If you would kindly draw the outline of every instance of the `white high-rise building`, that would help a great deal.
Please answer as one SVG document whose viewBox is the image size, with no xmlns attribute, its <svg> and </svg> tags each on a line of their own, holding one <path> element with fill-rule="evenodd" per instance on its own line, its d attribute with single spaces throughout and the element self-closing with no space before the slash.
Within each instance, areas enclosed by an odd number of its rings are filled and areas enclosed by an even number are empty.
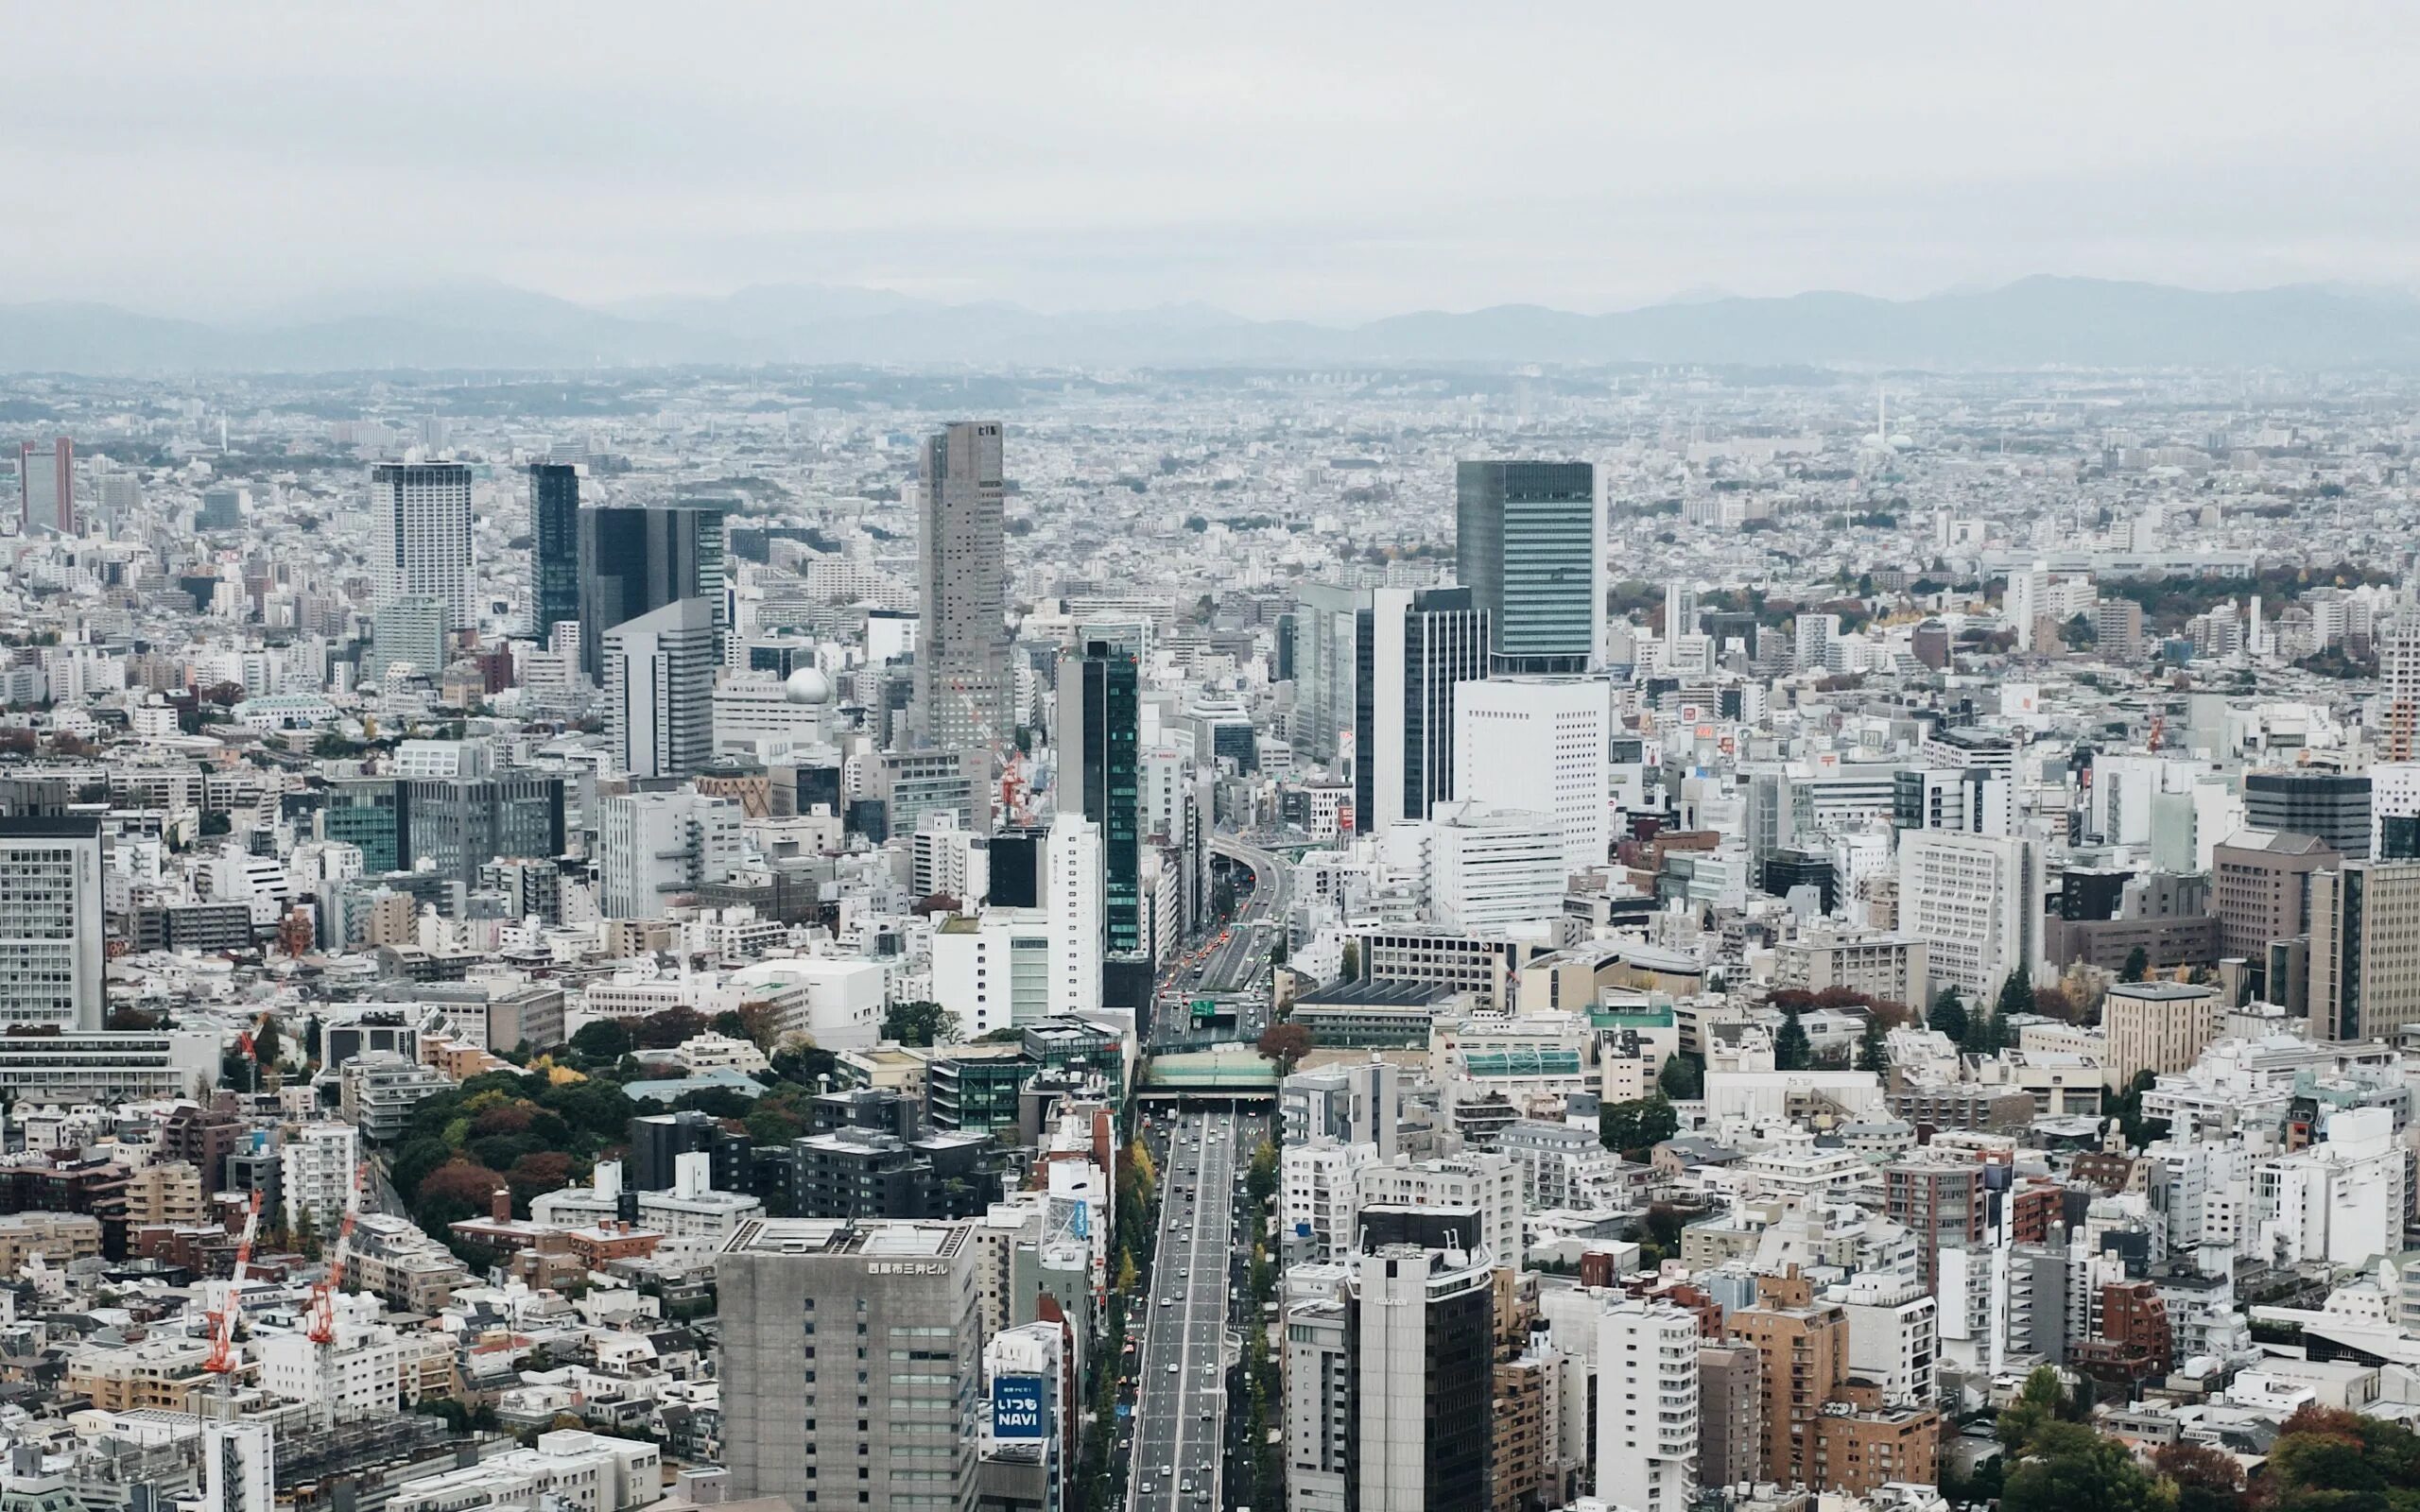
<svg viewBox="0 0 2420 1512">
<path fill-rule="evenodd" d="M 715 745 L 716 615 L 710 600 L 692 596 L 611 627 L 605 632 L 602 658 L 606 690 L 609 749 L 617 767 L 634 777 L 690 777 L 713 759 Z"/>
<path fill-rule="evenodd" d="M 466 464 L 451 462 L 381 463 L 372 470 L 369 503 L 373 519 L 372 571 L 381 603 L 409 594 L 440 599 L 458 627 L 477 626 L 475 586 L 471 472 Z"/>
<path fill-rule="evenodd" d="M 2036 843 L 2028 837 L 1925 829 L 1903 832 L 1899 844 L 1899 931 L 1928 941 L 1928 974 L 1935 988 L 1954 985 L 1971 1001 L 1991 996 L 2020 965 L 2031 968 L 2038 954 L 2042 896 L 2041 865 Z"/>
<path fill-rule="evenodd" d="M 358 1159 L 357 1129 L 340 1122 L 318 1122 L 297 1125 L 280 1147 L 280 1168 L 282 1196 L 289 1228 L 306 1221 L 321 1235 L 332 1239 L 345 1213 L 354 1204 L 354 1177 Z"/>
<path fill-rule="evenodd" d="M 1430 901 L 1435 922 L 1449 928 L 1480 928 L 1553 918 L 1560 915 L 1567 876 L 1564 833 L 1559 823 L 1548 815 L 1518 809 L 1495 810 L 1478 803 L 1441 803 L 1434 808 L 1428 831 Z"/>
<path fill-rule="evenodd" d="M 1610 713 L 1609 683 L 1573 679 L 1504 679 L 1464 683 L 1455 690 L 1455 797 L 1498 809 L 1525 809 L 1550 814 L 1562 834 L 1565 873 L 1603 865 L 1608 854 L 1610 814 L 1606 764 Z"/>
<path fill-rule="evenodd" d="M 1062 814 L 1056 817 L 1046 838 L 1046 894 L 1044 902 L 1050 919 L 1049 1002 L 1052 1014 L 1098 1013 L 1101 1005 L 1103 857 L 1099 826 L 1074 815 Z"/>
<path fill-rule="evenodd" d="M 1596 1494 L 1600 1500 L 1639 1512 L 1682 1512 L 1690 1503 L 1699 1431 L 1699 1330 L 1696 1315 L 1672 1304 L 1633 1299 L 1616 1305 L 1600 1315 L 1598 1326 L 1597 1440 Z"/>
<path fill-rule="evenodd" d="M 72 1031 L 100 1031 L 104 1024 L 102 843 L 97 818 L 78 816 L 0 816 L 0 877 L 7 878 L 8 907 L 0 912 L 0 1025 L 45 1025 Z"/>
<path fill-rule="evenodd" d="M 684 791 L 621 794 L 604 798 L 599 806 L 599 909 L 607 919 L 663 919 L 676 898 L 728 877 L 740 860 L 742 817 L 738 804 Z"/>
<path fill-rule="evenodd" d="M 2036 622 L 2044 611 L 2048 584 L 2048 572 L 2038 565 L 2012 570 L 2008 577 L 2003 602 L 2004 614 L 2014 632 L 2016 649 L 2031 650 L 2034 645 Z"/>
<path fill-rule="evenodd" d="M 2385 732 L 2384 756 L 2390 762 L 2410 762 L 2420 753 L 2420 604 L 2401 603 L 2379 643 Z"/>
<path fill-rule="evenodd" d="M 1796 615 L 1793 652 L 1793 672 L 1824 671 L 1827 667 L 1830 644 L 1840 635 L 1840 616 L 1835 613 L 1821 613 L 1809 611 Z"/>
</svg>

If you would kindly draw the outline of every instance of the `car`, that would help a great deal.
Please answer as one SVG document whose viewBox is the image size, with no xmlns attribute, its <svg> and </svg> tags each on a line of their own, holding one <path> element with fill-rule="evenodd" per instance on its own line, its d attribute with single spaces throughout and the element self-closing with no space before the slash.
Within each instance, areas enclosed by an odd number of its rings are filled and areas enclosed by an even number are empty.
<svg viewBox="0 0 2420 1512">
<path fill-rule="evenodd" d="M 1180 1374 L 1180 1366 L 1176 1363 L 1171 1363 L 1167 1366 L 1167 1373 L 1172 1376 Z"/>
<path fill-rule="evenodd" d="M 1163 1309 L 1174 1307 L 1176 1299 L 1172 1297 L 1162 1297 L 1160 1304 Z"/>
<path fill-rule="evenodd" d="M 1195 1488 L 1194 1484 L 1189 1478 L 1182 1482 L 1181 1490 L 1184 1494 L 1191 1495 Z"/>
<path fill-rule="evenodd" d="M 1141 1484 L 1139 1487 L 1140 1494 L 1147 1497 L 1152 1495 L 1156 1488 L 1153 1483 L 1147 1481 Z"/>
</svg>

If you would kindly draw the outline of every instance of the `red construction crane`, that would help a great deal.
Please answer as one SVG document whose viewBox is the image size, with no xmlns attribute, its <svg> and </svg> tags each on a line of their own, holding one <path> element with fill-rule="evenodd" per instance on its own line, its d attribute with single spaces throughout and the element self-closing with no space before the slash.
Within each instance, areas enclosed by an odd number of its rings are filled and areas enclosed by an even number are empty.
<svg viewBox="0 0 2420 1512">
<path fill-rule="evenodd" d="M 320 1420 L 322 1430 L 335 1425 L 334 1354 L 337 1337 L 334 1297 L 340 1292 L 349 1254 L 348 1246 L 367 1180 L 369 1166 L 367 1160 L 356 1163 L 352 1191 L 337 1233 L 327 1277 L 313 1286 L 310 1295 L 310 1319 L 306 1332 L 315 1349 L 318 1376 Z"/>
<path fill-rule="evenodd" d="M 210 1346 L 203 1366 L 216 1377 L 221 1399 L 232 1393 L 233 1376 L 240 1363 L 234 1351 L 233 1332 L 257 1228 L 262 1192 L 256 1188 L 251 1192 L 232 1270 L 218 1306 L 208 1313 L 211 1334 Z"/>
</svg>

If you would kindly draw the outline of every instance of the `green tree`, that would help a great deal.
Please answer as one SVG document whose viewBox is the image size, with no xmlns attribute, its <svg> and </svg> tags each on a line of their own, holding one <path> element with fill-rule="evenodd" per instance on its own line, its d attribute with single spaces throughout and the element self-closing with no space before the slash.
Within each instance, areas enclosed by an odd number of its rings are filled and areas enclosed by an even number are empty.
<svg viewBox="0 0 2420 1512">
<path fill-rule="evenodd" d="M 2126 1447 L 2081 1424 L 2051 1422 L 2034 1434 L 2026 1459 L 2008 1474 L 2000 1503 L 2001 1512 L 2173 1512 L 2177 1490 L 2172 1483 L 2157 1480 L 2137 1464 Z"/>
<path fill-rule="evenodd" d="M 2063 1379 L 2055 1368 L 2048 1365 L 2035 1367 L 2028 1376 L 2016 1398 L 1998 1414 L 1996 1429 L 1998 1439 L 2011 1455 L 2022 1455 L 2043 1426 L 2057 1419 L 2067 1404 L 2067 1393 Z"/>
<path fill-rule="evenodd" d="M 1667 1057 L 1658 1076 L 1658 1088 L 1667 1098 L 1683 1101 L 1698 1099 L 1703 1095 L 1703 1063 L 1695 1057 L 1676 1053 Z"/>
<path fill-rule="evenodd" d="M 1860 1040 L 1858 1067 L 1880 1074 L 1888 1072 L 1890 1063 L 1886 1028 L 1879 1015 L 1869 1014 Z"/>
<path fill-rule="evenodd" d="M 2139 983 L 2146 980 L 2151 966 L 2146 949 L 2138 944 L 2131 950 L 2125 959 L 2119 974 L 2119 980 L 2124 983 Z"/>
<path fill-rule="evenodd" d="M 598 1019 L 584 1025 L 570 1039 L 570 1048 L 587 1060 L 597 1062 L 612 1062 L 630 1053 L 632 1047 L 629 1029 L 617 1020 Z"/>
<path fill-rule="evenodd" d="M 1276 1190 L 1278 1178 L 1278 1153 L 1273 1143 L 1264 1139 L 1254 1149 L 1246 1174 L 1246 1195 L 1256 1208 L 1265 1206 Z"/>
<path fill-rule="evenodd" d="M 1936 996 L 1927 1022 L 1928 1027 L 1946 1036 L 1954 1044 L 1962 1042 L 1966 1032 L 1968 1016 L 1962 998 L 1955 985 L 1945 986 Z"/>
<path fill-rule="evenodd" d="M 1967 1016 L 1965 1032 L 1961 1040 L 1961 1049 L 1974 1055 L 1990 1055 L 2001 1047 L 2001 1015 L 1978 1004 Z"/>
<path fill-rule="evenodd" d="M 1786 1013 L 1785 1022 L 1774 1041 L 1774 1067 L 1780 1071 L 1797 1071 L 1808 1069 L 1812 1062 L 1811 1044 L 1796 1011 Z"/>
<path fill-rule="evenodd" d="M 1347 981 L 1358 979 L 1360 963 L 1357 940 L 1347 940 L 1342 947 L 1340 976 Z"/>
<path fill-rule="evenodd" d="M 1660 1093 L 1645 1098 L 1602 1105 L 1599 1115 L 1600 1141 L 1608 1147 L 1630 1156 L 1638 1153 L 1674 1136 L 1679 1127 L 1678 1114 L 1671 1102 Z"/>
<path fill-rule="evenodd" d="M 2029 1014 L 2034 1011 L 2034 995 L 2028 964 L 2021 961 L 2002 984 L 1996 1006 L 1996 1015 L 2002 1019 L 2020 1014 Z"/>
<path fill-rule="evenodd" d="M 954 1042 L 959 1033 L 958 1018 L 937 1002 L 917 1001 L 895 1004 L 886 1009 L 882 1029 L 883 1038 L 896 1041 L 904 1046 L 927 1047 L 940 1043 Z"/>
<path fill-rule="evenodd" d="M 278 1065 L 282 1053 L 282 1041 L 274 1019 L 264 1019 L 253 1040 L 253 1051 L 255 1059 L 262 1068 L 272 1068 Z"/>
</svg>

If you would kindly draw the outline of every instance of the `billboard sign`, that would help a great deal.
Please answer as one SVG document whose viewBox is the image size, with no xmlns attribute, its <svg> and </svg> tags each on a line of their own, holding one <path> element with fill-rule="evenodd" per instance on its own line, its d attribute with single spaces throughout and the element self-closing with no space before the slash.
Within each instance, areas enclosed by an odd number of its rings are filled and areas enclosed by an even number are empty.
<svg viewBox="0 0 2420 1512">
<path fill-rule="evenodd" d="M 1040 1439 L 1047 1436 L 1043 1379 L 1032 1375 L 1002 1375 L 994 1378 L 993 1392 L 993 1435 L 998 1439 Z"/>
</svg>

